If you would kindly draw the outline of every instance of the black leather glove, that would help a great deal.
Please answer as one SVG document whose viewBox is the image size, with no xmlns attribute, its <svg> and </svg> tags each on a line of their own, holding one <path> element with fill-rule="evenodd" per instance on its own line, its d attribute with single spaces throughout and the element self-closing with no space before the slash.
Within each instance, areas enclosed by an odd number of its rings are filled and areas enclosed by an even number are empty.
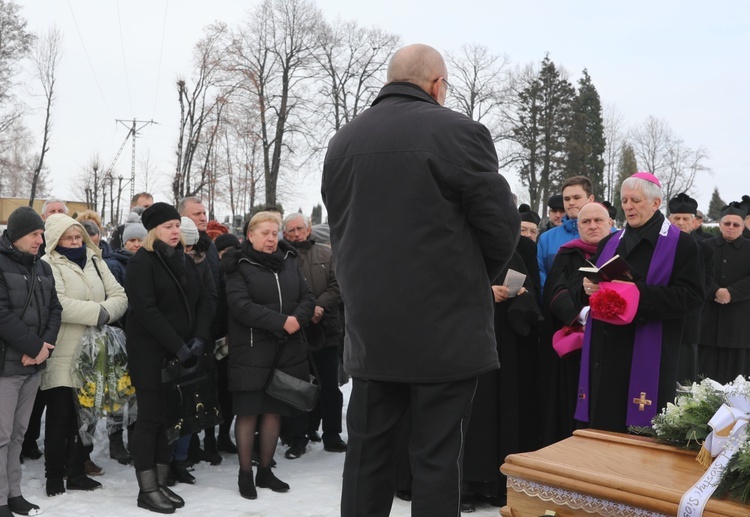
<svg viewBox="0 0 750 517">
<path fill-rule="evenodd" d="M 181 364 L 185 365 L 185 363 L 189 362 L 193 357 L 190 347 L 186 344 L 183 344 L 180 349 L 176 353 L 176 355 Z"/>
<path fill-rule="evenodd" d="M 203 353 L 206 343 L 202 338 L 194 337 L 187 341 L 186 345 L 190 348 L 191 353 L 193 357 L 200 357 Z"/>
</svg>

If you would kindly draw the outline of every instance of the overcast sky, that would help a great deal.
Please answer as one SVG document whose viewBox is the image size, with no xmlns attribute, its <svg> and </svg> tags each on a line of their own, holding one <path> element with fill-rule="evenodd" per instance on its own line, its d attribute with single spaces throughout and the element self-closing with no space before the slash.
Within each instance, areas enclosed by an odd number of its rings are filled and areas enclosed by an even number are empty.
<svg viewBox="0 0 750 517">
<path fill-rule="evenodd" d="M 620 2 L 548 0 L 540 1 L 434 1 L 429 2 L 321 0 L 317 2 L 327 19 L 354 19 L 362 26 L 376 26 L 401 36 L 404 43 L 424 42 L 444 51 L 458 50 L 465 43 L 485 44 L 495 54 L 507 54 L 513 65 L 538 64 L 548 51 L 553 62 L 567 70 L 574 84 L 586 67 L 605 105 L 614 105 L 629 126 L 639 124 L 650 115 L 667 121 L 673 132 L 692 148 L 705 147 L 711 157 L 706 163 L 715 173 L 699 179 L 696 193 L 702 210 L 706 210 L 714 185 L 727 202 L 750 192 L 750 1 L 642 1 Z M 235 26 L 258 1 L 222 0 L 27 0 L 20 3 L 30 31 L 43 32 L 55 23 L 64 34 L 64 53 L 59 72 L 59 90 L 47 163 L 53 174 L 53 194 L 72 199 L 72 183 L 94 153 L 108 166 L 128 133 L 115 119 L 153 120 L 158 123 L 143 128 L 136 143 L 138 161 L 148 154 L 153 166 L 165 176 L 174 171 L 174 153 L 179 115 L 175 79 L 190 76 L 192 48 L 206 25 L 218 19 Z M 287 207 L 301 206 L 307 213 L 318 201 L 319 170 L 302 186 L 299 199 L 287 202 Z M 131 149 L 129 142 L 114 170 L 129 178 Z M 42 119 L 29 119 L 30 130 L 40 136 Z M 157 199 L 168 200 L 167 183 L 155 192 Z M 514 174 L 507 173 L 508 181 L 520 192 L 521 186 Z M 27 93 L 27 104 L 41 106 L 43 101 Z M 136 188 L 140 191 L 142 179 L 136 178 Z"/>
</svg>

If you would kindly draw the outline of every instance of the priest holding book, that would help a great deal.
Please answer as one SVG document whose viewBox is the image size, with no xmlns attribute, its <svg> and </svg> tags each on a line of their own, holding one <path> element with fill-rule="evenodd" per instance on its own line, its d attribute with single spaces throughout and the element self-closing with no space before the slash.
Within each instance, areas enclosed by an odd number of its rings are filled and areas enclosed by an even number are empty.
<svg viewBox="0 0 750 517">
<path fill-rule="evenodd" d="M 617 254 L 627 262 L 637 280 L 630 284 L 630 295 L 610 295 L 629 285 L 609 284 L 609 289 L 584 277 L 580 294 L 582 304 L 592 305 L 585 332 L 575 419 L 593 428 L 621 432 L 626 432 L 628 426 L 648 426 L 659 409 L 674 400 L 681 338 L 686 316 L 701 306 L 704 295 L 702 256 L 694 239 L 670 224 L 659 210 L 663 197 L 660 181 L 651 173 L 639 172 L 624 181 L 621 188 L 621 200 L 627 223 L 625 228 L 601 240 L 592 262 L 599 268 Z M 628 304 L 636 304 L 632 321 L 614 324 L 618 311 L 625 312 L 632 308 Z"/>
</svg>

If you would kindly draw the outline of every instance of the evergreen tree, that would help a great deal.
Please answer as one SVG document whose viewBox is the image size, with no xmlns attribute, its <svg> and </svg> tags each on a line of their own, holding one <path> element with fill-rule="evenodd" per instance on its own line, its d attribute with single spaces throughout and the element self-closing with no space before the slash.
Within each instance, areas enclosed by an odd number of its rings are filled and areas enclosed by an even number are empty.
<svg viewBox="0 0 750 517">
<path fill-rule="evenodd" d="M 586 69 L 584 69 L 583 76 L 578 83 L 578 92 L 572 104 L 572 121 L 567 142 L 567 160 L 565 177 L 580 175 L 588 177 L 592 182 L 595 194 L 602 196 L 605 191 L 604 178 L 604 162 L 603 157 L 606 146 L 601 101 L 597 91 Z"/>
<path fill-rule="evenodd" d="M 539 211 L 542 204 L 552 192 L 557 192 L 564 178 L 566 150 L 566 138 L 570 131 L 572 116 L 572 104 L 576 93 L 570 82 L 561 77 L 560 72 L 547 54 L 544 59 L 539 73 L 529 81 L 526 87 L 518 95 L 518 122 L 513 131 L 515 140 L 521 147 L 521 167 L 519 172 L 522 184 L 528 188 L 529 196 L 529 204 L 534 211 Z"/>
<path fill-rule="evenodd" d="M 634 148 L 629 143 L 624 143 L 621 152 L 617 168 L 618 174 L 617 179 L 617 183 L 614 190 L 615 193 L 612 201 L 613 205 L 617 207 L 617 221 L 621 222 L 625 220 L 625 216 L 622 207 L 621 195 L 620 194 L 622 182 L 629 177 L 638 171 Z"/>
<path fill-rule="evenodd" d="M 312 208 L 311 219 L 312 225 L 314 225 L 321 224 L 322 220 L 322 206 L 321 204 L 317 204 Z"/>
<path fill-rule="evenodd" d="M 715 187 L 712 194 L 709 205 L 708 211 L 706 215 L 708 221 L 719 221 L 721 217 L 721 210 L 727 203 L 721 198 L 719 194 L 718 187 Z"/>
</svg>

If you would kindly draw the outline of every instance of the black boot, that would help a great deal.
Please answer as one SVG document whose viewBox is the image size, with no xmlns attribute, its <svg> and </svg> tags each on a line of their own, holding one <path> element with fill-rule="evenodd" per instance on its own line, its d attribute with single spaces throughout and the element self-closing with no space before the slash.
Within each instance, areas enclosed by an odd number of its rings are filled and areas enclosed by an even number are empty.
<svg viewBox="0 0 750 517">
<path fill-rule="evenodd" d="M 64 481 L 62 477 L 48 477 L 46 480 L 46 492 L 49 497 L 51 497 L 65 493 L 65 488 Z"/>
<path fill-rule="evenodd" d="M 136 475 L 140 489 L 137 500 L 138 507 L 159 513 L 170 514 L 175 512 L 175 507 L 166 497 L 159 488 L 157 478 L 156 469 L 141 471 L 136 471 Z"/>
<path fill-rule="evenodd" d="M 214 428 L 205 429 L 204 443 L 204 447 L 202 451 L 199 447 L 198 450 L 198 457 L 200 461 L 207 462 L 214 466 L 218 465 L 222 462 L 223 458 L 218 452 L 216 439 L 214 435 Z M 195 438 L 198 435 L 194 435 Z"/>
<path fill-rule="evenodd" d="M 8 506 L 13 513 L 13 514 L 24 515 L 35 515 L 39 512 L 40 508 L 39 506 L 28 501 L 21 495 L 21 496 L 12 497 L 8 498 Z"/>
<path fill-rule="evenodd" d="M 66 484 L 67 490 L 93 491 L 102 487 L 101 483 L 92 479 L 84 474 L 80 474 L 73 476 L 69 476 Z"/>
<path fill-rule="evenodd" d="M 176 482 L 190 484 L 195 484 L 195 477 L 191 475 L 188 470 L 188 462 L 186 461 L 173 460 L 171 463 L 171 469 L 174 476 Z"/>
<path fill-rule="evenodd" d="M 242 497 L 248 499 L 257 499 L 257 491 L 254 483 L 252 470 L 250 471 L 244 471 L 240 469 L 238 479 L 239 490 Z"/>
<path fill-rule="evenodd" d="M 170 471 L 170 465 L 166 464 L 156 464 L 157 483 L 159 488 L 162 493 L 175 508 L 183 508 L 185 504 L 185 500 L 168 488 L 168 479 Z"/>
<path fill-rule="evenodd" d="M 131 456 L 123 442 L 123 431 L 119 430 L 109 435 L 109 450 L 110 458 L 114 459 L 123 465 L 129 464 L 132 460 Z"/>
<path fill-rule="evenodd" d="M 286 483 L 278 479 L 273 473 L 270 467 L 258 467 L 258 469 L 255 481 L 256 486 L 260 488 L 268 488 L 275 492 L 287 492 L 291 487 Z"/>
<path fill-rule="evenodd" d="M 237 450 L 236 446 L 232 441 L 229 434 L 219 434 L 217 441 L 217 449 L 231 454 L 236 454 Z"/>
</svg>

